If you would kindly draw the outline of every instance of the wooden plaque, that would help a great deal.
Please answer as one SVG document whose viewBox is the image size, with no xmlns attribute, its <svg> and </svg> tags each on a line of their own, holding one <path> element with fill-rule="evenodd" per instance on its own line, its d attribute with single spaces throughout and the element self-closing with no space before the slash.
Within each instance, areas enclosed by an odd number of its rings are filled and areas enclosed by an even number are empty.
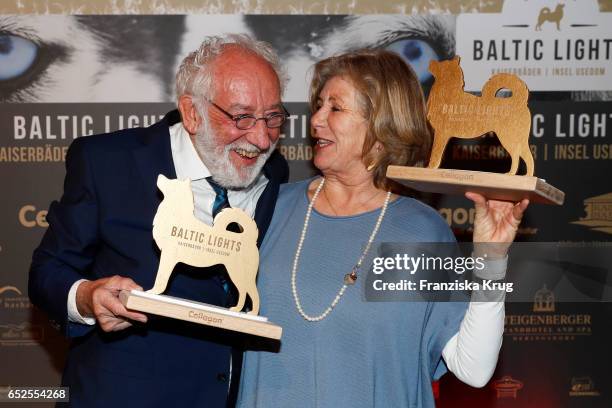
<svg viewBox="0 0 612 408">
<path fill-rule="evenodd" d="M 157 184 L 165 197 L 159 206 L 153 221 L 153 237 L 161 252 L 160 261 L 154 285 L 147 293 L 136 291 L 122 293 L 120 298 L 124 305 L 129 309 L 266 337 L 279 339 L 282 331 L 279 327 L 258 316 L 260 302 L 256 284 L 259 261 L 259 254 L 257 245 L 258 229 L 253 219 L 240 209 L 228 207 L 215 216 L 212 227 L 200 221 L 194 215 L 194 203 L 190 180 L 171 180 L 159 174 Z M 179 262 L 198 267 L 208 267 L 221 264 L 225 266 L 229 278 L 237 288 L 239 297 L 236 305 L 229 309 L 162 295 L 166 287 L 175 266 Z M 251 299 L 252 309 L 246 313 L 242 313 L 247 296 Z M 239 233 L 227 229 L 230 224 L 238 225 Z M 206 269 L 202 269 L 202 273 L 206 273 Z"/>
<path fill-rule="evenodd" d="M 488 198 L 492 199 L 517 202 L 527 197 L 532 203 L 552 204 L 561 205 L 564 201 L 564 193 L 539 178 L 526 176 L 513 176 L 505 174 L 460 170 L 433 169 L 403 166 L 389 166 L 387 170 L 387 176 L 415 190 L 425 192 L 461 195 L 468 191 L 479 193 Z"/>
<path fill-rule="evenodd" d="M 225 308 L 163 295 L 157 295 L 140 291 L 122 291 L 119 295 L 120 300 L 129 309 L 210 326 L 277 340 L 281 340 L 282 328 L 270 322 L 264 317 L 231 311 Z"/>
<path fill-rule="evenodd" d="M 481 97 L 464 92 L 463 72 L 460 67 L 460 59 L 457 55 L 454 59 L 445 61 L 432 61 L 429 68 L 435 79 L 427 103 L 427 117 L 434 131 L 434 139 L 428 169 L 404 166 L 389 166 L 386 176 L 419 191 L 452 194 L 463 194 L 468 191 L 480 193 L 491 199 L 518 201 L 528 197 L 532 202 L 561 205 L 564 201 L 564 193 L 541 179 L 534 177 L 534 160 L 528 143 L 531 124 L 531 114 L 527 104 L 529 92 L 526 85 L 519 77 L 509 74 L 495 74 L 484 84 Z M 439 168 L 446 146 L 451 138 L 476 138 L 493 131 L 511 158 L 511 168 L 507 174 Z M 527 170 L 526 176 L 516 175 L 520 160 L 525 162 Z M 498 97 L 498 92 L 503 89 L 509 89 L 513 94 L 508 97 Z"/>
</svg>

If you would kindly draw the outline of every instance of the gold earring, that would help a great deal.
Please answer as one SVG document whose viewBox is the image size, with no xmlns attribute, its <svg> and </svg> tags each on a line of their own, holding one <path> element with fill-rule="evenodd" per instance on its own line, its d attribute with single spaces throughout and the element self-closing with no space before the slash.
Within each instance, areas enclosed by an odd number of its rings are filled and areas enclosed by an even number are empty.
<svg viewBox="0 0 612 408">
<path fill-rule="evenodd" d="M 367 169 L 368 173 L 370 171 L 372 171 L 376 164 L 375 160 L 374 162 L 372 162 L 368 167 L 367 165 Z"/>
</svg>

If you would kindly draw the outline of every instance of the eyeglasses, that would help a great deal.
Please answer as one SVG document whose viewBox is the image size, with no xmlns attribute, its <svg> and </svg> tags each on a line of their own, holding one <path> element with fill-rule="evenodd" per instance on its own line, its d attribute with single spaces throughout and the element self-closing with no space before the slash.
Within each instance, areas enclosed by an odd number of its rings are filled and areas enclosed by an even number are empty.
<svg viewBox="0 0 612 408">
<path fill-rule="evenodd" d="M 288 111 L 282 105 L 283 112 L 272 113 L 272 114 L 258 118 L 253 115 L 247 114 L 233 115 L 222 108 L 210 100 L 207 101 L 234 122 L 236 127 L 241 130 L 247 130 L 253 128 L 259 120 L 264 120 L 268 128 L 280 128 L 285 122 L 289 115 Z"/>
</svg>

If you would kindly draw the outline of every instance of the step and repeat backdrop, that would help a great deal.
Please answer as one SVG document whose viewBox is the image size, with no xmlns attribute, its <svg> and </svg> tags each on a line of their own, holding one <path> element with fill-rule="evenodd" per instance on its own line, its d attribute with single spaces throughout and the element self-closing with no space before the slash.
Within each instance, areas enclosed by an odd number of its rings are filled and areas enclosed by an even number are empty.
<svg viewBox="0 0 612 408">
<path fill-rule="evenodd" d="M 116 2 L 101 2 L 97 10 L 85 2 L 60 0 L 53 2 L 25 2 L 0 7 L 0 168 L 1 174 L 0 227 L 0 388 L 22 385 L 59 385 L 68 342 L 28 300 L 27 281 L 31 255 L 47 226 L 45 215 L 50 202 L 61 197 L 66 151 L 73 139 L 129 127 L 150 126 L 174 107 L 173 80 L 179 61 L 207 35 L 229 32 L 247 33 L 274 44 L 290 76 L 284 99 L 291 116 L 284 129 L 280 149 L 290 164 L 292 181 L 315 175 L 310 163 L 313 154 L 306 100 L 309 70 L 320 58 L 362 47 L 381 47 L 397 52 L 414 68 L 426 94 L 433 84 L 428 62 L 460 55 L 467 91 L 478 93 L 489 76 L 503 71 L 519 75 L 531 90 L 529 105 L 532 113 L 531 142 L 536 174 L 567 193 L 564 206 L 532 205 L 520 230 L 519 241 L 560 242 L 606 246 L 612 239 L 612 4 L 604 0 L 543 0 L 396 2 L 257 2 L 236 4 L 159 1 L 146 6 L 119 7 Z M 532 303 L 508 303 L 505 336 L 498 367 L 490 383 L 482 389 L 472 389 L 447 374 L 435 388 L 439 407 L 612 407 L 612 377 L 608 366 L 612 360 L 611 303 L 568 303 L 555 301 L 554 285 L 534 292 Z M 507 172 L 511 162 L 493 134 L 448 145 L 442 167 Z M 424 196 L 441 214 L 461 240 L 470 240 L 474 208 L 463 197 Z"/>
</svg>

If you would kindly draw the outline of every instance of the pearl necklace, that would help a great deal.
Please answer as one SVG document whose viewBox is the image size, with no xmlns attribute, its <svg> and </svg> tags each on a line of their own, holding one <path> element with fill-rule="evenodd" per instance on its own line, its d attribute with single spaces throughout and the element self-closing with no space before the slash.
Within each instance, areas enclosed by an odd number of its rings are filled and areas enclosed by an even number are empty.
<svg viewBox="0 0 612 408">
<path fill-rule="evenodd" d="M 386 212 L 391 195 L 390 190 L 387 194 L 379 216 L 367 244 L 358 261 L 353 268 L 351 272 L 346 274 L 344 278 L 344 283 L 329 306 L 319 316 L 311 316 L 305 313 L 302 307 L 297 291 L 296 279 L 297 275 L 297 269 L 310 218 L 314 204 L 325 183 L 324 177 L 316 190 L 308 207 L 302 231 L 295 255 L 292 269 L 291 282 L 293 296 L 298 313 L 306 320 L 312 322 L 320 321 L 327 317 L 327 316 L 337 304 L 349 285 L 353 285 L 357 279 L 357 273 L 375 238 Z"/>
</svg>

